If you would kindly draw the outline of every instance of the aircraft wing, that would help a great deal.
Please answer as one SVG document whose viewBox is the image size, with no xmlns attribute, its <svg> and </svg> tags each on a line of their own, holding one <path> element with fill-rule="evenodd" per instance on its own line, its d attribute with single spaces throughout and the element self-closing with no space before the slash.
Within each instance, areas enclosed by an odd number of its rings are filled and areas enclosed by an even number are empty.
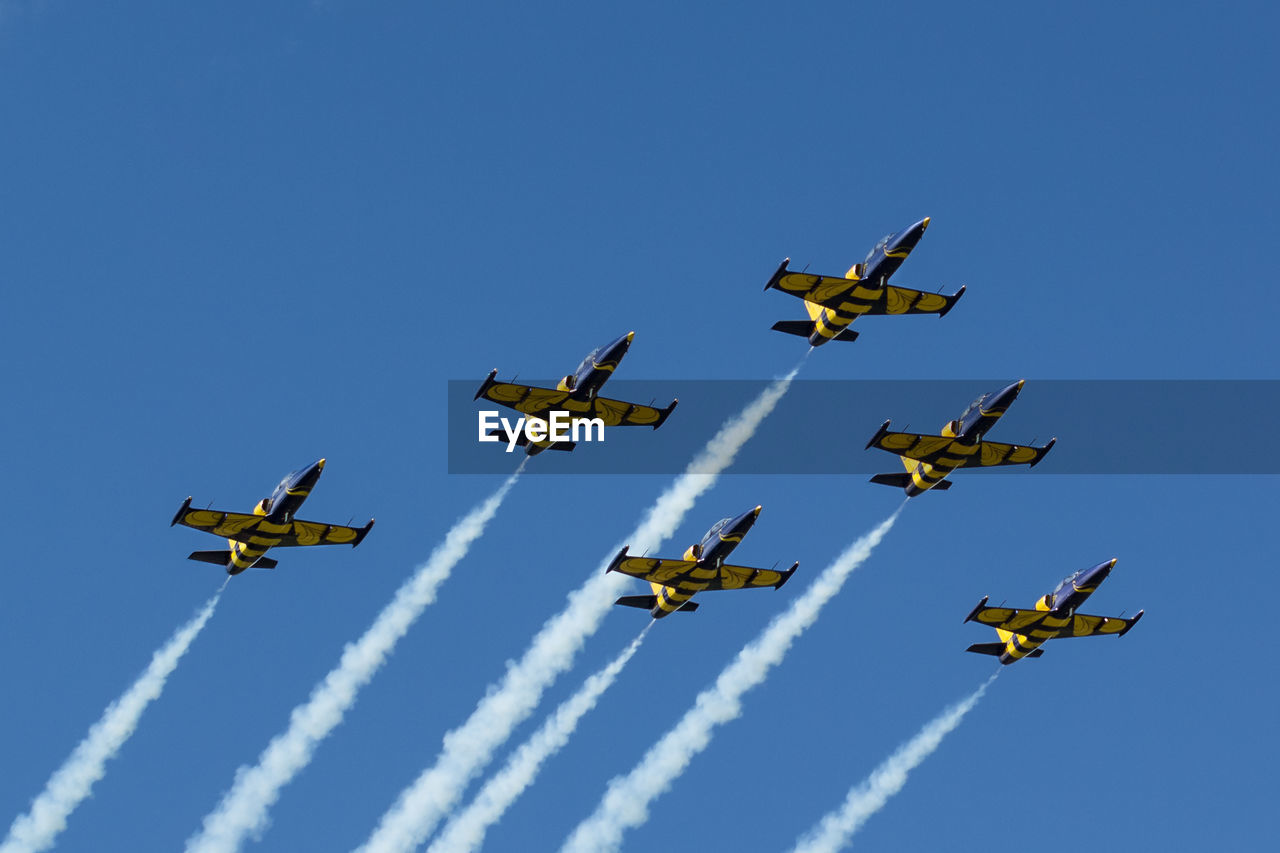
<svg viewBox="0 0 1280 853">
<path fill-rule="evenodd" d="M 597 417 L 602 419 L 606 426 L 632 425 L 651 426 L 655 429 L 659 427 L 675 407 L 678 401 L 673 400 L 670 406 L 660 409 L 647 405 L 630 403 L 596 396 L 591 402 L 591 413 L 586 417 Z"/>
<path fill-rule="evenodd" d="M 281 537 L 277 545 L 282 547 L 350 544 L 354 547 L 360 543 L 373 525 L 372 519 L 365 527 L 360 528 L 294 519 L 290 524 L 290 530 L 284 534 L 273 534 Z"/>
<path fill-rule="evenodd" d="M 1074 613 L 1065 629 L 1043 629 L 1039 626 L 1052 611 L 985 606 L 985 599 L 971 613 L 965 621 L 976 621 L 996 629 L 1039 639 L 1096 636 L 1101 635 L 1121 635 L 1139 621 L 1143 615 L 1141 611 L 1132 618 L 1094 616 Z"/>
<path fill-rule="evenodd" d="M 358 545 L 374 524 L 372 520 L 363 529 L 294 519 L 288 522 L 274 523 L 259 515 L 191 508 L 189 497 L 170 524 L 179 524 L 249 545 L 300 546 L 342 544 Z"/>
<path fill-rule="evenodd" d="M 763 569 L 725 564 L 720 567 L 718 574 L 714 575 L 709 567 L 699 567 L 698 563 L 691 561 L 629 556 L 625 547 L 610 565 L 608 571 L 617 571 L 653 583 L 675 587 L 687 580 L 698 587 L 708 590 L 729 590 L 766 587 L 779 588 L 787 581 L 798 567 L 798 562 L 786 571 Z"/>
<path fill-rule="evenodd" d="M 1034 466 L 1046 455 L 1056 442 L 1056 437 L 1043 447 L 1025 446 L 983 440 L 979 444 L 977 453 L 967 456 L 959 467 L 985 467 L 1024 464 Z"/>
<path fill-rule="evenodd" d="M 494 370 L 475 395 L 531 416 L 546 419 L 552 411 L 566 411 L 573 417 L 600 418 L 606 426 L 638 425 L 659 428 L 678 403 L 675 399 L 668 407 L 661 409 L 652 406 L 626 402 L 598 396 L 589 400 L 574 399 L 570 392 L 512 383 L 496 382 Z"/>
<path fill-rule="evenodd" d="M 943 317 L 964 294 L 964 287 L 952 295 L 929 293 L 891 285 L 883 287 L 868 286 L 858 279 L 793 272 L 787 269 L 788 259 L 783 262 L 768 283 L 766 289 L 778 289 L 812 303 L 853 315 L 916 314 L 933 313 Z"/>
<path fill-rule="evenodd" d="M 499 382 L 494 381 L 495 369 L 477 393 L 476 399 L 483 397 L 491 401 L 516 410 L 528 415 L 541 416 L 552 410 L 569 410 L 565 404 L 571 396 L 569 392 L 520 384 Z"/>
<path fill-rule="evenodd" d="M 861 313 L 874 315 L 936 314 L 944 316 L 964 294 L 963 286 L 957 293 L 951 295 L 923 292 L 893 285 L 888 285 L 879 292 L 881 296 Z"/>
<path fill-rule="evenodd" d="M 1083 637 L 1103 635 L 1120 635 L 1128 631 L 1143 616 L 1143 611 L 1139 611 L 1133 618 L 1095 616 L 1083 614 L 1073 614 L 1070 626 L 1070 632 L 1061 633 L 1058 638 L 1075 637 Z"/>
<path fill-rule="evenodd" d="M 698 564 L 691 561 L 629 556 L 625 547 L 610 565 L 607 571 L 617 571 L 643 580 L 668 586 L 674 586 L 681 580 L 689 576 Z"/>
<path fill-rule="evenodd" d="M 1050 611 L 1001 607 L 985 607 L 985 600 L 972 612 L 966 621 L 976 621 L 996 629 L 1026 636 L 1036 636 L 1035 631 Z M 1047 632 L 1051 635 L 1056 635 L 1056 630 Z"/>
<path fill-rule="evenodd" d="M 949 437 L 901 432 L 890 432 L 887 420 L 866 446 L 869 450 L 873 446 L 901 456 L 928 463 L 936 463 L 945 458 L 947 463 L 953 467 L 959 467 L 955 460 L 963 458 L 976 450 L 976 446 L 967 446 Z"/>
<path fill-rule="evenodd" d="M 713 579 L 705 589 L 710 590 L 726 590 L 769 587 L 777 589 L 784 585 L 798 567 L 798 562 L 785 572 L 772 569 L 762 569 L 725 564 L 721 566 L 719 576 Z"/>
<path fill-rule="evenodd" d="M 252 538 L 258 531 L 258 525 L 266 519 L 262 516 L 244 513 L 218 511 L 206 509 L 190 509 L 190 499 L 189 497 L 170 524 L 180 524 L 218 536 L 249 544 Z M 273 532 L 271 536 L 279 535 Z"/>
<path fill-rule="evenodd" d="M 824 276 L 786 270 L 786 260 L 766 285 L 766 289 L 777 289 L 807 301 L 833 308 L 840 308 L 851 313 L 865 313 L 856 304 L 874 300 L 879 294 L 878 289 L 861 287 L 858 279 L 850 279 L 837 276 Z"/>
<path fill-rule="evenodd" d="M 867 448 L 876 447 L 907 458 L 930 464 L 940 464 L 949 468 L 972 467 L 984 467 L 1021 464 L 1035 466 L 1056 443 L 1056 437 L 1042 447 L 1025 446 L 987 441 L 968 444 L 950 437 L 889 431 L 887 420 L 868 443 Z"/>
</svg>

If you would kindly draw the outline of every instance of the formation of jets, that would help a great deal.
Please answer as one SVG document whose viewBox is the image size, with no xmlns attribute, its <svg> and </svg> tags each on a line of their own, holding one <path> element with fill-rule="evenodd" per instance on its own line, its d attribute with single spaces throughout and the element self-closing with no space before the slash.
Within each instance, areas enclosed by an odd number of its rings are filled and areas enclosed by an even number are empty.
<svg viewBox="0 0 1280 853">
<path fill-rule="evenodd" d="M 806 338 L 813 348 L 831 341 L 854 341 L 859 334 L 848 327 L 862 315 L 947 314 L 965 292 L 964 286 L 951 295 L 913 290 L 888 283 L 919 242 L 931 221 L 927 218 L 885 237 L 841 277 L 790 271 L 786 258 L 765 285 L 803 299 L 810 320 L 776 322 L 772 329 Z M 590 352 L 576 369 L 550 388 L 498 381 L 495 368 L 474 395 L 522 414 L 521 425 L 538 427 L 513 433 L 512 441 L 531 457 L 545 450 L 572 451 L 576 442 L 556 435 L 550 427 L 561 414 L 575 421 L 596 421 L 604 427 L 635 426 L 662 427 L 679 401 L 660 407 L 602 397 L 599 393 L 629 350 L 635 332 L 630 332 Z M 887 419 L 866 445 L 898 456 L 906 471 L 873 475 L 870 482 L 901 488 L 909 498 L 952 486 L 948 476 L 960 468 L 1038 464 L 1055 445 L 1056 437 L 1041 447 L 988 441 L 985 436 L 1018 397 L 1026 381 L 1020 380 L 980 397 L 934 435 L 891 431 Z M 275 569 L 277 561 L 264 555 L 273 547 L 360 544 L 372 528 L 374 520 L 359 528 L 298 519 L 295 515 L 319 479 L 326 461 L 322 459 L 289 475 L 249 513 L 192 508 L 189 496 L 171 522 L 226 538 L 229 549 L 191 552 L 188 559 L 220 565 L 232 576 L 251 568 Z M 649 582 L 652 594 L 622 596 L 615 604 L 647 610 L 654 619 L 699 608 L 692 596 L 703 591 L 782 587 L 798 568 L 798 562 L 783 571 L 730 564 L 725 562 L 757 520 L 760 505 L 739 515 L 720 520 L 678 559 L 631 555 L 625 546 L 606 569 Z M 1059 638 L 1126 634 L 1144 614 L 1141 610 L 1132 618 L 1084 615 L 1076 610 L 1115 567 L 1114 559 L 1072 574 L 1030 609 L 989 607 L 985 597 L 966 618 L 995 628 L 999 642 L 972 644 L 966 651 L 995 656 L 1003 664 L 1043 655 L 1042 643 Z"/>
</svg>

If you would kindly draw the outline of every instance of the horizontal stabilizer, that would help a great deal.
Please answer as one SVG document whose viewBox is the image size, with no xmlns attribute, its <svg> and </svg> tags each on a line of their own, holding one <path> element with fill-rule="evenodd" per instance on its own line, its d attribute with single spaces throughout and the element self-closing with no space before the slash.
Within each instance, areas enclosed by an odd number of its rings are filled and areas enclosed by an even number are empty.
<svg viewBox="0 0 1280 853">
<path fill-rule="evenodd" d="M 615 605 L 631 607 L 648 610 L 653 610 L 657 605 L 657 599 L 655 595 L 637 595 L 633 596 L 623 596 L 616 600 Z M 678 609 L 683 612 L 692 612 L 697 610 L 700 605 L 692 601 L 688 601 Z"/>
<path fill-rule="evenodd" d="M 198 561 L 209 563 L 225 567 L 230 561 L 230 550 L 194 551 L 188 557 L 188 559 Z"/>
<path fill-rule="evenodd" d="M 870 482 L 905 489 L 911 482 L 911 476 L 907 473 L 884 473 L 875 475 L 870 480 Z M 952 484 L 949 480 L 942 480 L 932 487 L 933 490 L 946 490 L 950 488 Z"/>
<path fill-rule="evenodd" d="M 869 481 L 873 483 L 899 488 L 905 488 L 910 482 L 910 475 L 906 473 L 883 473 L 872 476 Z"/>
<path fill-rule="evenodd" d="M 188 559 L 204 562 L 226 567 L 230 564 L 231 553 L 228 549 L 219 551 L 197 551 L 190 554 Z M 251 568 L 272 569 L 276 568 L 278 564 L 277 560 L 263 556 L 259 558 Z"/>
<path fill-rule="evenodd" d="M 1006 650 L 1006 643 L 995 642 L 993 643 L 980 643 L 969 646 L 965 651 L 994 656 L 999 656 Z M 1029 658 L 1036 658 L 1042 656 L 1045 651 L 1041 648 L 1037 648 L 1026 655 Z"/>
<path fill-rule="evenodd" d="M 813 333 L 815 324 L 811 321 L 777 321 L 771 328 L 774 330 L 789 334 L 807 338 Z"/>
<path fill-rule="evenodd" d="M 778 321 L 770 328 L 784 333 L 803 337 L 807 339 L 811 337 L 815 330 L 815 323 L 811 321 Z M 855 341 L 860 333 L 851 329 L 846 328 L 830 340 L 850 342 Z"/>
<path fill-rule="evenodd" d="M 548 444 L 543 443 L 538 445 L 544 449 L 567 451 L 572 451 L 576 446 L 576 442 L 568 441 L 561 441 Z M 507 442 L 508 438 L 505 432 L 499 428 L 495 428 L 487 431 L 486 436 L 496 436 L 503 443 Z M 525 432 L 522 429 L 518 434 L 515 441 L 517 447 L 526 447 L 530 443 Z"/>
</svg>

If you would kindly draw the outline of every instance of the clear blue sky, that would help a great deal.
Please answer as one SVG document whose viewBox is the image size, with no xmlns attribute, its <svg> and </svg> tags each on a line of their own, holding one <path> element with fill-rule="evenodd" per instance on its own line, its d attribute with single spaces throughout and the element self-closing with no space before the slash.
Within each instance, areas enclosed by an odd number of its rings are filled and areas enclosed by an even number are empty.
<svg viewBox="0 0 1280 853">
<path fill-rule="evenodd" d="M 496 476 L 448 476 L 443 409 L 448 379 L 563 375 L 591 348 L 633 328 L 637 338 L 619 376 L 635 379 L 768 379 L 795 364 L 804 344 L 768 327 L 802 315 L 799 301 L 760 289 L 780 258 L 840 273 L 882 235 L 929 214 L 932 227 L 897 277 L 904 284 L 969 292 L 948 318 L 867 318 L 859 342 L 815 351 L 804 378 L 1029 378 L 1140 378 L 1276 378 L 1275 289 L 1276 12 L 1270 4 L 1075 3 L 1046 9 L 1019 3 L 605 5 L 242 3 L 207 10 L 156 2 L 114 6 L 8 0 L 0 4 L 2 333 L 7 389 L 1 502 L 8 540 L 0 620 L 0 819 L 6 828 L 157 646 L 222 583 L 217 568 L 183 559 L 217 541 L 167 524 L 183 499 L 246 511 L 290 469 L 328 457 L 308 518 L 379 522 L 361 548 L 279 553 L 280 569 L 235 577 L 217 613 L 60 840 L 59 850 L 176 849 L 230 785 L 459 515 L 498 485 Z M 992 661 L 961 651 L 991 633 L 960 621 L 982 595 L 1027 606 L 1072 570 L 1119 557 L 1090 611 L 1148 610 L 1126 638 L 1063 643 L 1005 673 L 981 704 L 858 839 L 867 849 L 987 849 L 994 832 L 1054 851 L 1086 843 L 1162 848 L 1270 846 L 1277 693 L 1265 595 L 1274 582 L 1275 477 L 1068 476 L 1022 471 L 967 479 L 918 500 L 815 626 L 629 839 L 631 850 L 783 849 L 924 722 L 986 678 Z M 638 519 L 669 478 L 638 476 L 528 477 L 310 766 L 284 793 L 259 850 L 346 849 L 358 843 L 530 637 Z M 728 476 L 698 503 L 668 550 L 678 552 L 720 517 L 765 505 L 739 557 L 763 565 L 799 559 L 801 570 L 781 593 L 707 594 L 697 615 L 666 619 L 539 782 L 490 835 L 490 850 L 541 849 L 557 844 L 746 641 L 838 552 L 894 509 L 901 496 L 856 476 Z M 618 608 L 543 705 L 551 708 L 641 629 L 644 613 Z M 1189 412 L 1203 436 L 1264 454 L 1273 423 L 1240 423 L 1208 401 Z M 869 411 L 796 438 L 854 454 L 890 412 Z M 997 437 L 1025 441 L 1015 405 Z M 936 413 L 937 426 L 963 409 L 965 397 Z M 653 441 L 682 429 L 679 410 Z"/>
</svg>

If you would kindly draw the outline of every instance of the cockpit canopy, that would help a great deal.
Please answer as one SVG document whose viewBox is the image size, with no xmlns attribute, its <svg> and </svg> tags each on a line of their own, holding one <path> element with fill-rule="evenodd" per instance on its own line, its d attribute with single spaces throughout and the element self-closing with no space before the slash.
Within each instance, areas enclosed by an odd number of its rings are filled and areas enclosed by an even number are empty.
<svg viewBox="0 0 1280 853">
<path fill-rule="evenodd" d="M 972 414 L 978 411 L 986 399 L 987 395 L 983 395 L 971 402 L 961 415 L 959 420 L 963 421 Z"/>
<path fill-rule="evenodd" d="M 1059 603 L 1063 601 L 1075 591 L 1075 583 L 1084 572 L 1078 571 L 1060 583 L 1051 595 L 1055 606 Z"/>
<path fill-rule="evenodd" d="M 732 521 L 732 518 L 724 518 L 714 524 L 701 542 L 705 545 L 714 542 L 719 536 L 724 527 Z"/>
<path fill-rule="evenodd" d="M 600 347 L 591 351 L 582 361 L 573 373 L 575 380 L 585 375 L 589 370 L 593 369 L 597 358 L 600 354 Z"/>
<path fill-rule="evenodd" d="M 298 469 L 284 476 L 273 492 L 269 500 L 273 505 L 285 496 L 289 488 L 296 486 L 308 469 Z"/>
<path fill-rule="evenodd" d="M 888 234 L 881 238 L 870 251 L 864 260 L 864 269 L 869 268 L 873 259 L 877 252 L 887 251 L 887 247 L 894 235 Z"/>
</svg>

